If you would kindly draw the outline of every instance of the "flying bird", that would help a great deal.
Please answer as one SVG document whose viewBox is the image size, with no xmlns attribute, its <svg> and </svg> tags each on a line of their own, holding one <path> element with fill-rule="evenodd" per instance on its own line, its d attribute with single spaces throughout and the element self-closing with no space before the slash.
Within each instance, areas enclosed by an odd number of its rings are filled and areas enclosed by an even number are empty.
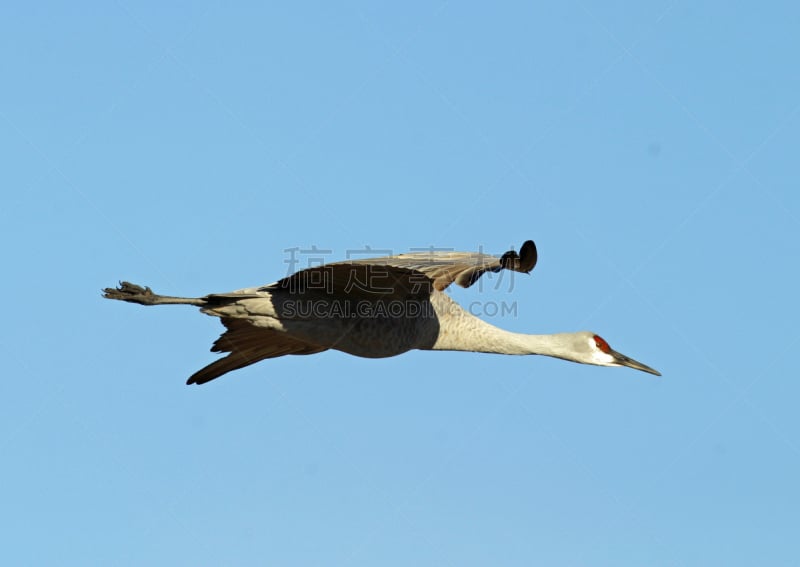
<svg viewBox="0 0 800 567">
<path fill-rule="evenodd" d="M 415 252 L 376 258 L 348 260 L 307 268 L 267 285 L 192 298 L 157 295 L 149 288 L 121 281 L 117 288 L 104 288 L 104 297 L 145 305 L 183 304 L 197 306 L 205 314 L 219 317 L 226 330 L 213 344 L 211 352 L 229 353 L 198 371 L 187 380 L 187 384 L 204 384 L 229 372 L 263 360 L 290 354 L 309 355 L 332 349 L 362 357 L 375 358 L 395 356 L 413 349 L 463 351 L 517 355 L 543 355 L 580 363 L 604 366 L 623 366 L 661 376 L 659 372 L 614 350 L 597 334 L 587 331 L 541 335 L 515 333 L 501 329 L 482 320 L 460 307 L 444 290 L 453 283 L 466 288 L 474 284 L 484 273 L 506 270 L 529 274 L 536 264 L 538 256 L 534 241 L 527 240 L 518 253 L 512 250 L 499 257 L 482 253 L 437 251 Z"/>
</svg>

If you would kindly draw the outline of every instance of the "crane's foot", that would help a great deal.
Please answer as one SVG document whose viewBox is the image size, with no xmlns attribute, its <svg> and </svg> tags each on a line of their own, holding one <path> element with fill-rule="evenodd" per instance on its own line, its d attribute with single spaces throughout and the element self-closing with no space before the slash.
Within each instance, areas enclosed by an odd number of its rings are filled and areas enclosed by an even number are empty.
<svg viewBox="0 0 800 567">
<path fill-rule="evenodd" d="M 153 293 L 149 287 L 144 287 L 127 282 L 120 282 L 117 288 L 106 288 L 102 291 L 105 298 L 125 301 L 137 303 L 144 305 L 150 305 L 154 304 L 159 296 Z"/>
<path fill-rule="evenodd" d="M 125 301 L 145 305 L 181 304 L 192 305 L 202 307 L 208 303 L 205 298 L 192 298 L 165 296 L 156 294 L 148 287 L 144 287 L 126 282 L 120 282 L 117 288 L 105 288 L 102 293 L 105 298 Z"/>
</svg>

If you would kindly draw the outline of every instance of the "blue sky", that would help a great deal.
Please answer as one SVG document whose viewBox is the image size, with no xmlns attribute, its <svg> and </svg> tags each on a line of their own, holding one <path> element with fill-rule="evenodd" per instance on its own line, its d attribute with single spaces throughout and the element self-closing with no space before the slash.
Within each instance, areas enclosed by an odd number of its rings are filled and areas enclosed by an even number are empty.
<svg viewBox="0 0 800 567">
<path fill-rule="evenodd" d="M 800 92 L 797 68 L 799 9 L 794 3 L 740 4 L 667 1 L 629 3 L 307 3 L 7 3 L 0 11 L 0 129 L 4 322 L 0 343 L 4 366 L 0 389 L 0 530 L 4 562 L 19 565 L 581 565 L 620 566 L 797 565 L 800 455 L 797 366 Z M 201 387 L 184 386 L 186 377 L 215 358 L 208 349 L 222 327 L 189 307 L 146 308 L 102 300 L 99 290 L 123 278 L 171 295 L 198 295 L 266 283 L 286 275 L 289 247 L 330 249 L 330 261 L 367 246 L 399 252 L 429 246 L 500 253 L 530 238 L 537 242 L 541 260 L 531 277 L 517 277 L 513 289 L 452 290 L 459 302 L 516 302 L 516 314 L 490 320 L 513 331 L 543 333 L 589 329 L 602 334 L 615 348 L 660 370 L 664 377 L 537 358 L 420 351 L 385 360 L 365 360 L 334 352 L 266 361 Z"/>
</svg>

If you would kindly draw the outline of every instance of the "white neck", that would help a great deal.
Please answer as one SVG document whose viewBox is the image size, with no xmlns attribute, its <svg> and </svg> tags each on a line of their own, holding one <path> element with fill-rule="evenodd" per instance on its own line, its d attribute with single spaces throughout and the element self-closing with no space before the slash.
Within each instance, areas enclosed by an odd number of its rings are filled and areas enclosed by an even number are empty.
<svg viewBox="0 0 800 567">
<path fill-rule="evenodd" d="M 454 333 L 452 329 L 448 329 L 446 333 L 440 333 L 439 337 L 432 350 L 446 350 L 518 355 L 544 355 L 572 360 L 564 346 L 564 341 L 559 334 L 536 335 L 511 332 L 486 324 L 487 328 L 471 329 L 464 333 Z"/>
<path fill-rule="evenodd" d="M 559 334 L 537 335 L 510 332 L 494 326 L 474 316 L 460 308 L 454 301 L 451 300 L 442 306 L 448 310 L 438 312 L 440 325 L 439 336 L 431 350 L 447 350 L 519 355 L 528 355 L 535 354 L 575 360 L 568 347 L 570 334 Z"/>
</svg>

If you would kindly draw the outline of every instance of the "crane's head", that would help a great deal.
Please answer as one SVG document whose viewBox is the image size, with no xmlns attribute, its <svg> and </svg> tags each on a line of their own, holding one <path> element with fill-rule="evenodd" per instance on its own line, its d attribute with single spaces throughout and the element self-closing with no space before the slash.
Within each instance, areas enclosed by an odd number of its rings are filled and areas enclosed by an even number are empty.
<svg viewBox="0 0 800 567">
<path fill-rule="evenodd" d="M 583 359 L 579 362 L 603 366 L 623 366 L 661 376 L 660 372 L 646 365 L 628 357 L 612 349 L 606 340 L 594 333 L 586 331 L 577 333 L 578 342 L 583 343 L 577 347 L 581 354 Z"/>
</svg>

